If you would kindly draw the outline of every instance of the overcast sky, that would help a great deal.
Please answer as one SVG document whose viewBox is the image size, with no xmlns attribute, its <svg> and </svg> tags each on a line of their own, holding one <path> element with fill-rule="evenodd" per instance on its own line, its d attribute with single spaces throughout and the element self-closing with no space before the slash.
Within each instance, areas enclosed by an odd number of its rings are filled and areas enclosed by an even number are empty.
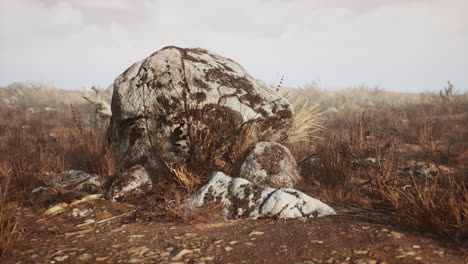
<svg viewBox="0 0 468 264">
<path fill-rule="evenodd" d="M 133 63 L 146 57 L 165 46 L 199 47 L 208 49 L 242 64 L 253 77 L 276 84 L 284 74 L 286 86 L 300 86 L 314 81 L 324 88 L 342 88 L 365 84 L 370 87 L 378 86 L 385 89 L 399 91 L 432 91 L 442 88 L 448 79 L 460 90 L 468 91 L 468 0 L 226 0 L 0 0 L 0 87 L 15 81 L 36 82 L 53 82 L 58 88 L 75 89 L 88 88 L 93 85 L 108 86 L 121 73 Z"/>
</svg>

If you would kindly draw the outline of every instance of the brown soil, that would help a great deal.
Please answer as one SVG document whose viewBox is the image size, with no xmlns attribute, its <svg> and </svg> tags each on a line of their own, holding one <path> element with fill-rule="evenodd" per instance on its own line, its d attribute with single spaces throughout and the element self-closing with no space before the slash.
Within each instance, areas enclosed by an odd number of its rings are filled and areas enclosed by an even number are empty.
<svg viewBox="0 0 468 264">
<path fill-rule="evenodd" d="M 86 219 L 102 220 L 135 210 L 135 205 L 112 202 L 105 200 L 85 202 L 73 207 L 68 207 L 65 213 L 50 217 L 43 217 L 44 208 L 21 208 L 19 216 L 24 233 L 24 239 L 15 244 L 11 254 L 0 259 L 0 263 L 205 263 L 377 263 L 468 263 L 468 255 L 464 247 L 431 235 L 418 233 L 393 225 L 390 217 L 382 213 L 358 210 L 350 208 L 338 208 L 338 215 L 329 217 L 317 218 L 308 221 L 244 220 L 216 221 L 207 223 L 185 224 L 166 217 L 157 216 L 157 212 L 142 212 L 129 214 L 100 224 L 82 225 Z M 73 209 L 78 210 L 89 209 L 91 214 L 84 217 L 71 217 Z"/>
</svg>

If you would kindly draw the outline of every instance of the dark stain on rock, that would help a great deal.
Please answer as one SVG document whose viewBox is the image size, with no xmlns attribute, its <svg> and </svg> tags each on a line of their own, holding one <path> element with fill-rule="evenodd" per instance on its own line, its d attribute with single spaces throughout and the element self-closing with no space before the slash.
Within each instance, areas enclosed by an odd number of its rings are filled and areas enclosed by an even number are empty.
<svg viewBox="0 0 468 264">
<path fill-rule="evenodd" d="M 234 88 L 238 90 L 242 90 L 249 93 L 253 91 L 255 89 L 254 88 L 251 82 L 244 77 L 238 77 L 227 73 L 220 68 L 210 68 L 212 69 L 208 69 L 205 73 L 205 80 L 208 81 L 217 83 L 221 85 L 223 85 Z"/>
<path fill-rule="evenodd" d="M 198 88 L 210 91 L 212 89 L 207 83 L 200 79 L 196 77 L 194 77 L 192 81 L 194 86 L 197 88 Z"/>
<path fill-rule="evenodd" d="M 281 110 L 276 113 L 278 116 L 284 119 L 290 119 L 294 116 L 293 115 L 292 111 L 287 108 L 282 110 Z"/>
<path fill-rule="evenodd" d="M 129 140 L 129 146 L 133 146 L 138 139 L 142 137 L 144 132 L 144 128 L 141 127 L 137 125 L 133 125 L 135 126 L 131 126 L 130 129 L 128 140 Z"/>
<path fill-rule="evenodd" d="M 198 93 L 194 93 L 190 94 L 190 98 L 193 100 L 196 100 L 198 102 L 205 101 L 207 97 L 205 93 L 203 92 L 196 92 Z"/>
<path fill-rule="evenodd" d="M 230 67 L 223 63 L 218 63 L 227 71 L 234 72 L 234 70 Z"/>
<path fill-rule="evenodd" d="M 191 55 L 187 52 L 183 52 L 185 53 L 182 53 L 182 59 L 185 60 L 191 61 L 195 63 L 198 63 L 207 64 L 209 63 L 205 60 L 201 58 L 197 58 Z M 187 50 L 188 49 L 184 50 L 187 51 Z"/>
<path fill-rule="evenodd" d="M 281 147 L 277 145 L 272 144 L 265 147 L 263 152 L 262 155 L 257 155 L 259 154 L 254 155 L 255 160 L 266 170 L 268 175 L 275 175 L 280 173 L 281 171 L 280 161 L 287 155 Z"/>
</svg>

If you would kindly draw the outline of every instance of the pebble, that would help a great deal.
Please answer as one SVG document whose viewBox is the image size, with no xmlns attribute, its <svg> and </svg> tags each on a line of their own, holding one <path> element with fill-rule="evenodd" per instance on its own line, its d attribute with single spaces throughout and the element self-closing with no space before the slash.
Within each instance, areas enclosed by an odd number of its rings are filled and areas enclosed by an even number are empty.
<svg viewBox="0 0 468 264">
<path fill-rule="evenodd" d="M 353 253 L 359 255 L 365 255 L 369 253 L 369 251 L 365 250 L 353 250 Z"/>
<path fill-rule="evenodd" d="M 176 249 L 171 253 L 173 256 L 174 257 L 170 260 L 177 261 L 182 260 L 183 256 L 192 253 L 192 250 L 184 249 Z"/>
<path fill-rule="evenodd" d="M 229 243 L 230 245 L 234 245 L 240 243 L 237 241 L 230 241 Z"/>
<path fill-rule="evenodd" d="M 84 253 L 80 255 L 76 258 L 81 261 L 86 261 L 92 258 L 92 255 L 88 253 Z"/>
<path fill-rule="evenodd" d="M 416 249 L 420 249 L 421 247 L 418 245 L 413 245 L 412 248 Z"/>
<path fill-rule="evenodd" d="M 359 260 L 355 260 L 354 263 L 357 264 L 375 264 L 379 263 L 375 260 L 371 259 L 357 259 Z"/>
<path fill-rule="evenodd" d="M 55 260 L 59 262 L 61 262 L 66 260 L 70 257 L 67 255 L 62 255 L 64 256 L 60 256 L 54 257 L 54 261 Z"/>
<path fill-rule="evenodd" d="M 263 235 L 264 233 L 265 232 L 257 231 L 251 231 L 253 232 L 249 233 L 249 236 L 259 235 Z"/>
<path fill-rule="evenodd" d="M 146 236 L 142 234 L 136 234 L 128 236 L 130 238 L 142 238 Z"/>
<path fill-rule="evenodd" d="M 83 222 L 86 223 L 94 223 L 97 222 L 93 219 L 87 219 Z"/>
<path fill-rule="evenodd" d="M 390 235 L 395 238 L 398 239 L 400 239 L 405 235 L 399 232 L 392 231 L 391 233 L 390 231 Z"/>
<path fill-rule="evenodd" d="M 230 251 L 233 250 L 233 248 L 228 246 L 224 248 L 228 253 Z"/>
</svg>

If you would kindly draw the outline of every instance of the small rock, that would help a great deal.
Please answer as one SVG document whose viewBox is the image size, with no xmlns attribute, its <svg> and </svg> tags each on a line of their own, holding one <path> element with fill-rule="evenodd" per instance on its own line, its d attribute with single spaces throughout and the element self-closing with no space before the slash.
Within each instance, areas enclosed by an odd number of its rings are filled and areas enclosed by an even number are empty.
<svg viewBox="0 0 468 264">
<path fill-rule="evenodd" d="M 249 236 L 259 235 L 263 235 L 265 233 L 261 231 L 251 231 L 253 232 L 249 233 Z"/>
<path fill-rule="evenodd" d="M 230 241 L 229 243 L 230 245 L 234 245 L 240 243 L 237 241 Z"/>
<path fill-rule="evenodd" d="M 294 186 L 301 178 L 296 161 L 288 148 L 280 144 L 271 142 L 258 142 L 247 156 L 241 166 L 239 176 L 255 184 L 263 187 L 282 188 L 293 188 Z"/>
<path fill-rule="evenodd" d="M 64 202 L 55 205 L 51 207 L 42 214 L 47 215 L 56 215 L 62 213 L 68 206 L 68 204 Z"/>
<path fill-rule="evenodd" d="M 78 260 L 82 261 L 86 261 L 92 258 L 92 255 L 88 253 L 84 253 L 77 257 Z"/>
<path fill-rule="evenodd" d="M 413 245 L 412 248 L 416 249 L 420 249 L 421 247 L 418 245 Z"/>
<path fill-rule="evenodd" d="M 71 204 L 70 202 L 70 206 L 74 206 L 84 202 L 95 200 L 99 199 L 103 197 L 103 194 L 90 194 L 92 195 L 88 195 L 79 200 L 74 200 Z"/>
<path fill-rule="evenodd" d="M 152 185 L 151 179 L 146 170 L 142 165 L 136 165 L 114 176 L 111 182 L 109 189 L 107 193 L 107 198 L 114 201 L 122 201 L 126 199 L 129 195 L 143 192 L 144 188 L 150 188 Z"/>
<path fill-rule="evenodd" d="M 90 193 L 94 193 L 98 192 L 103 185 L 99 175 L 95 174 L 89 174 L 85 172 L 81 171 L 74 170 L 64 171 L 65 172 L 57 173 L 55 176 L 50 178 L 48 184 L 55 187 L 59 187 L 79 191 L 84 191 Z"/>
<path fill-rule="evenodd" d="M 142 238 L 146 236 L 142 234 L 135 234 L 133 235 L 128 236 L 130 239 L 135 238 Z"/>
<path fill-rule="evenodd" d="M 365 250 L 353 250 L 353 253 L 359 255 L 365 255 L 369 253 L 369 251 Z"/>
<path fill-rule="evenodd" d="M 56 262 L 61 262 L 66 260 L 70 257 L 68 255 L 64 255 L 62 256 L 58 256 L 54 257 L 54 260 L 58 261 Z"/>
<path fill-rule="evenodd" d="M 399 232 L 391 231 L 390 234 L 391 236 L 397 239 L 400 239 L 405 235 Z"/>
<path fill-rule="evenodd" d="M 93 219 L 87 219 L 83 222 L 86 223 L 94 223 L 97 222 Z"/>
<path fill-rule="evenodd" d="M 171 253 L 173 256 L 172 261 L 178 261 L 182 260 L 184 255 L 191 254 L 192 254 L 192 250 L 184 249 L 176 249 Z"/>
<path fill-rule="evenodd" d="M 233 248 L 228 246 L 224 248 L 228 253 L 230 251 L 233 250 Z"/>
<path fill-rule="evenodd" d="M 86 210 L 80 210 L 82 211 L 77 210 L 77 211 L 74 210 L 78 208 L 74 208 L 72 213 L 71 214 L 72 217 L 83 217 L 89 215 L 89 214 L 91 211 L 84 209 Z"/>
<path fill-rule="evenodd" d="M 375 260 L 371 259 L 357 259 L 359 260 L 355 260 L 354 263 L 357 264 L 375 264 L 379 263 Z"/>
</svg>

